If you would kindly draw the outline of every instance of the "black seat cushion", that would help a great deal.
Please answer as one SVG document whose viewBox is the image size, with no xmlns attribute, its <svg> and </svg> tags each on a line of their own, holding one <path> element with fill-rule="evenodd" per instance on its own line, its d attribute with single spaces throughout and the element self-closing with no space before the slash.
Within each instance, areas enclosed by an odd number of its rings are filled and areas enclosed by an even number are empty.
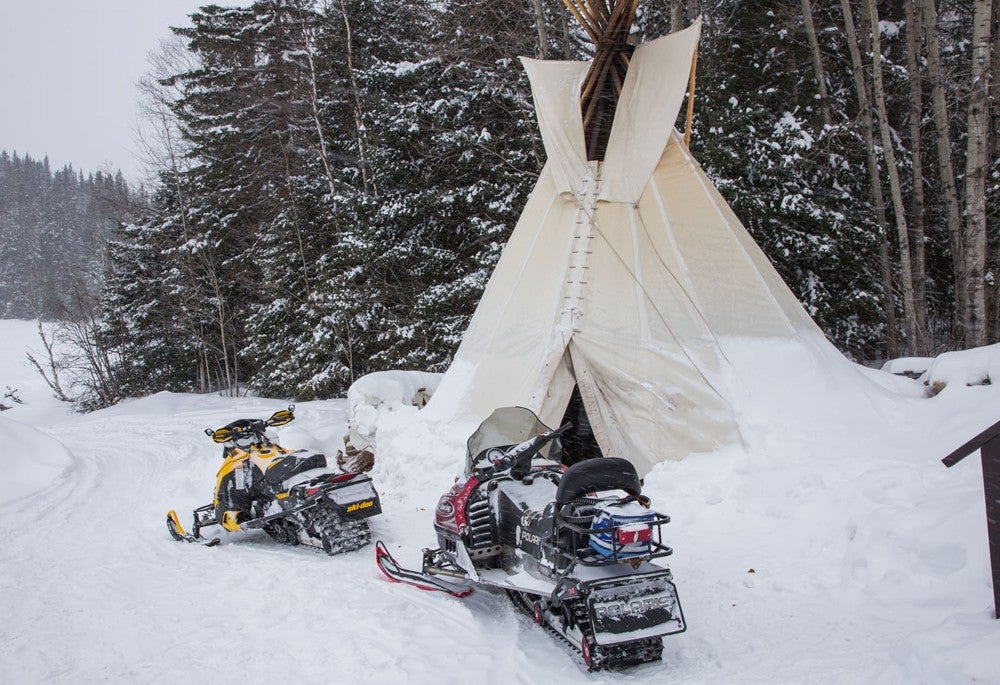
<svg viewBox="0 0 1000 685">
<path fill-rule="evenodd" d="M 294 474 L 317 468 L 323 468 L 327 466 L 325 455 L 316 453 L 301 455 L 293 452 L 281 458 L 270 466 L 265 472 L 265 479 L 268 484 L 277 485 Z"/>
<path fill-rule="evenodd" d="M 621 489 L 631 495 L 638 496 L 641 492 L 641 484 L 634 465 L 622 458 L 606 457 L 589 459 L 579 462 L 568 468 L 561 478 L 556 495 L 556 504 L 561 507 L 589 492 L 617 489 Z"/>
</svg>

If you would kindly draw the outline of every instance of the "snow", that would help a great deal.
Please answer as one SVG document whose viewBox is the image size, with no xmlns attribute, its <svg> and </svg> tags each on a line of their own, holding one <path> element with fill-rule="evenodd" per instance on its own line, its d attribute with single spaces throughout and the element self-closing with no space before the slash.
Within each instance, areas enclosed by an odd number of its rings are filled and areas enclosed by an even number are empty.
<svg viewBox="0 0 1000 685">
<path fill-rule="evenodd" d="M 413 414 L 429 400 L 436 390 L 443 374 L 414 371 L 395 370 L 367 374 L 353 383 L 348 390 L 348 437 L 352 445 L 359 450 L 374 447 L 377 455 L 377 429 L 380 425 L 389 424 L 395 419 Z"/>
<path fill-rule="evenodd" d="M 672 521 L 663 531 L 689 630 L 665 639 L 664 661 L 617 673 L 585 674 L 578 658 L 515 611 L 505 597 L 480 591 L 463 600 L 387 582 L 376 570 L 372 548 L 339 557 L 278 545 L 255 533 L 226 537 L 217 549 L 177 543 L 166 534 L 165 512 L 174 507 L 187 525 L 191 509 L 209 501 L 221 450 L 202 431 L 241 417 L 264 417 L 287 404 L 275 399 L 162 393 L 87 415 L 70 415 L 22 365 L 24 348 L 37 346 L 33 323 L 0 321 L 0 388 L 15 378 L 25 402 L 0 416 L 5 448 L 0 464 L 0 681 L 13 683 L 269 681 L 414 683 L 573 683 L 652 682 L 719 683 L 1000 683 L 1000 621 L 994 620 L 980 470 L 974 457 L 946 470 L 939 459 L 1000 418 L 1000 387 L 955 383 L 928 399 L 920 382 L 833 361 L 822 371 L 805 362 L 799 349 L 745 340 L 726 341 L 726 355 L 736 370 L 725 379 L 740 397 L 735 408 L 745 444 L 658 465 L 647 477 L 644 491 Z M 447 430 L 394 413 L 378 431 L 407 448 L 379 458 L 372 473 L 385 513 L 371 520 L 374 533 L 404 565 L 418 565 L 421 547 L 433 546 L 432 508 L 462 467 L 467 426 Z M 277 432 L 286 447 L 310 440 L 331 455 L 347 426 L 346 400 L 300 403 L 295 422 Z M 988 348 L 947 364 L 950 379 L 974 377 L 992 354 Z"/>
<path fill-rule="evenodd" d="M 964 386 L 990 383 L 994 379 L 1000 379 L 1000 343 L 964 351 L 947 352 L 937 357 L 920 379 L 924 384 L 934 388 L 945 386 Z"/>
<path fill-rule="evenodd" d="M 0 507 L 8 506 L 36 491 L 48 488 L 53 483 L 57 483 L 67 474 L 73 463 L 73 456 L 63 444 L 33 427 L 0 416 L 0 440 L 4 446 L 0 456 L 0 473 L 4 473 L 0 485 Z"/>
<path fill-rule="evenodd" d="M 928 357 L 904 357 L 895 359 L 889 360 L 882 366 L 882 371 L 893 374 L 902 375 L 911 375 L 918 377 L 924 373 L 930 366 L 933 362 L 934 358 Z"/>
</svg>

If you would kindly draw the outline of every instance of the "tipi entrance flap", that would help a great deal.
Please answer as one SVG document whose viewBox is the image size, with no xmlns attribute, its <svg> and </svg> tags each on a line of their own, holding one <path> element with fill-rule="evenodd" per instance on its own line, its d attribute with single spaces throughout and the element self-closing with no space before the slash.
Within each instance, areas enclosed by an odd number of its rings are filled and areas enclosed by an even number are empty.
<svg viewBox="0 0 1000 685">
<path fill-rule="evenodd" d="M 536 114 L 547 157 L 547 164 L 551 166 L 554 179 L 558 193 L 580 193 L 587 171 L 587 163 L 583 125 L 580 107 L 581 88 L 591 62 L 559 61 L 545 61 L 522 57 L 522 62 L 530 81 Z"/>
<path fill-rule="evenodd" d="M 602 170 L 602 191 L 599 199 L 604 201 L 634 203 L 638 201 L 652 174 L 669 139 L 686 91 L 692 61 L 700 33 L 699 20 L 686 29 L 651 41 L 636 48 L 632 57 L 615 115 Z"/>
<path fill-rule="evenodd" d="M 692 453 L 711 451 L 723 445 L 741 442 L 741 436 L 727 401 L 690 362 L 690 355 L 694 354 L 701 358 L 699 363 L 706 367 L 714 362 L 715 353 L 707 343 L 697 350 L 682 351 L 623 345 L 621 340 L 597 339 L 583 333 L 575 335 L 569 347 L 580 391 L 595 436 L 605 456 L 623 457 L 633 463 L 640 475 L 645 475 L 657 463 L 664 460 L 678 460 Z"/>
<path fill-rule="evenodd" d="M 547 385 L 540 385 L 531 404 L 537 408 L 537 414 L 544 424 L 554 427 L 558 427 L 568 404 L 574 388 L 576 384 L 576 380 L 568 350 L 564 350 Z"/>
</svg>

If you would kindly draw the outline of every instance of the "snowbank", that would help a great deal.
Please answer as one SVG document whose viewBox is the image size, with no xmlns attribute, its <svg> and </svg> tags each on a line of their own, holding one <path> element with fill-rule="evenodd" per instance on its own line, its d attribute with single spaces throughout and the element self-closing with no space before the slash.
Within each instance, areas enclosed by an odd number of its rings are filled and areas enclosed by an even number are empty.
<svg viewBox="0 0 1000 685">
<path fill-rule="evenodd" d="M 994 379 L 1000 379 L 1000 344 L 992 345 L 968 350 L 943 353 L 935 359 L 920 379 L 935 395 L 947 386 L 972 386 L 992 383 Z"/>
<path fill-rule="evenodd" d="M 41 491 L 50 490 L 70 469 L 74 461 L 72 454 L 61 442 L 28 425 L 0 416 L 0 475 L 0 507 L 5 507 L 19 500 L 37 495 Z"/>
<path fill-rule="evenodd" d="M 959 387 L 992 384 L 996 378 L 1000 378 L 1000 344 L 966 350 L 946 352 L 935 358 L 921 357 L 911 357 L 889 360 L 882 366 L 882 371 L 893 374 L 918 379 L 925 387 L 928 394 L 935 395 L 941 392 L 946 386 Z"/>
<path fill-rule="evenodd" d="M 436 390 L 443 374 L 414 371 L 393 370 L 368 374 L 355 381 L 348 390 L 348 433 L 344 437 L 344 454 L 338 455 L 338 461 L 345 470 L 368 470 L 378 450 L 378 432 L 382 424 L 395 425 L 405 416 L 412 414 L 426 405 Z"/>
</svg>

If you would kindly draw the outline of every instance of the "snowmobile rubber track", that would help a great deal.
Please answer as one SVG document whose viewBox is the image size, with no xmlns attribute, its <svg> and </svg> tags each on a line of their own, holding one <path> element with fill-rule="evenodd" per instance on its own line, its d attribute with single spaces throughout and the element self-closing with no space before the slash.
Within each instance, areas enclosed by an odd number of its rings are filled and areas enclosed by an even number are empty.
<svg viewBox="0 0 1000 685">
<path fill-rule="evenodd" d="M 325 506 L 316 506 L 303 513 L 307 523 L 306 530 L 310 538 L 316 539 L 327 554 L 334 555 L 358 550 L 370 543 L 371 533 L 367 521 L 362 520 L 344 521 L 336 510 Z"/>
<path fill-rule="evenodd" d="M 589 672 L 620 669 L 662 660 L 663 643 L 661 638 L 649 638 L 611 646 L 599 646 L 589 639 L 591 660 L 589 664 L 581 648 L 552 625 L 546 619 L 539 623 L 533 607 L 529 605 L 523 593 L 507 589 L 507 594 L 517 609 L 526 615 L 552 635 L 579 657 Z M 582 606 L 582 599 L 578 603 Z M 586 634 L 590 631 L 582 631 Z"/>
</svg>

